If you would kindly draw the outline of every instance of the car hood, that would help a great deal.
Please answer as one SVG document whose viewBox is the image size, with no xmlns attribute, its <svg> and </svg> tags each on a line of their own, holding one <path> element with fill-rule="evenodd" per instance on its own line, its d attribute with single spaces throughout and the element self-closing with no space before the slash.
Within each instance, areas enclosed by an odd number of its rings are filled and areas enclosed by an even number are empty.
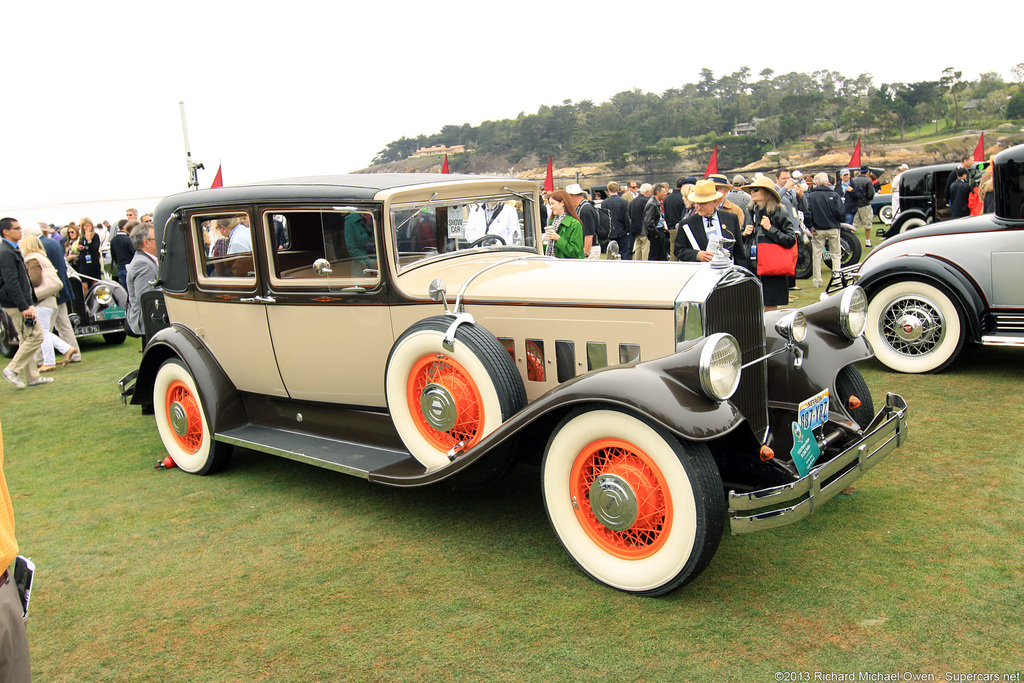
<svg viewBox="0 0 1024 683">
<path fill-rule="evenodd" d="M 486 301 L 502 302 L 521 301 L 533 304 L 610 304 L 623 307 L 671 307 L 684 284 L 710 265 L 693 263 L 558 259 L 538 255 L 505 251 L 485 254 L 457 255 L 415 265 L 396 278 L 396 284 L 401 294 L 414 299 L 427 299 L 429 283 L 436 278 L 444 279 L 449 303 L 454 303 L 455 298 L 465 285 L 464 298 L 477 302 Z"/>
</svg>

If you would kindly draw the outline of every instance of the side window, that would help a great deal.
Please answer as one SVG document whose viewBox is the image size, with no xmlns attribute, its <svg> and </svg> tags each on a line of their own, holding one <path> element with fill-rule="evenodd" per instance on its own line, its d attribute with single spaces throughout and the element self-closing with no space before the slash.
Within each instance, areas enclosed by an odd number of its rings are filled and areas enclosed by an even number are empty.
<svg viewBox="0 0 1024 683">
<path fill-rule="evenodd" d="M 340 279 L 347 285 L 372 286 L 378 282 L 380 268 L 376 232 L 376 222 L 373 212 L 367 209 L 345 208 L 326 210 L 313 209 L 271 210 L 264 213 L 264 221 L 269 243 L 274 245 L 271 267 L 272 279 L 281 285 L 322 285 L 326 281 L 336 284 Z M 319 261 L 326 261 L 329 271 L 315 264 Z"/>
<path fill-rule="evenodd" d="M 194 215 L 192 221 L 198 255 L 197 262 L 200 280 L 215 284 L 219 281 L 224 284 L 255 284 L 255 278 L 251 227 L 249 214 L 241 210 L 214 214 Z"/>
</svg>

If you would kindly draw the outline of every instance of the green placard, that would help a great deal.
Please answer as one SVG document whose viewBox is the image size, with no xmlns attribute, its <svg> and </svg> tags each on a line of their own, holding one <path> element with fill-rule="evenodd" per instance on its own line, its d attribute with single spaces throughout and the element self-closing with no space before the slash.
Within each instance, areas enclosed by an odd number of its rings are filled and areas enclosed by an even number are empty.
<svg viewBox="0 0 1024 683">
<path fill-rule="evenodd" d="M 810 471 L 820 455 L 820 450 L 812 430 L 805 430 L 794 420 L 792 427 L 794 442 L 791 455 L 801 477 L 806 476 Z"/>
</svg>

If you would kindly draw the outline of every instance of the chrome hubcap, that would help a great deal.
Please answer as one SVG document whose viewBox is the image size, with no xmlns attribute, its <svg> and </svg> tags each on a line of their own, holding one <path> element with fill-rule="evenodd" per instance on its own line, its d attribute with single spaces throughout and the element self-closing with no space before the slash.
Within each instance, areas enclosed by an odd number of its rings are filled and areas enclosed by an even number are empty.
<svg viewBox="0 0 1024 683">
<path fill-rule="evenodd" d="M 183 406 L 178 401 L 171 404 L 169 412 L 171 425 L 176 434 L 183 437 L 188 433 L 188 416 Z"/>
<path fill-rule="evenodd" d="M 635 493 L 627 481 L 617 475 L 609 474 L 600 475 L 591 485 L 589 492 L 590 506 L 597 520 L 604 526 L 613 531 L 623 531 L 631 528 L 638 518 L 638 505 Z"/>
<path fill-rule="evenodd" d="M 945 321 L 939 308 L 932 302 L 915 297 L 899 299 L 889 305 L 879 322 L 879 331 L 882 337 L 894 351 L 906 356 L 919 356 L 933 352 L 943 341 L 945 334 Z"/>
<path fill-rule="evenodd" d="M 450 430 L 455 426 L 458 416 L 458 410 L 454 399 L 445 387 L 437 384 L 429 384 L 421 391 L 420 402 L 421 413 L 430 426 L 439 431 L 446 432 Z"/>
<path fill-rule="evenodd" d="M 903 342 L 912 343 L 920 339 L 923 327 L 921 320 L 916 314 L 906 314 L 897 321 L 895 329 L 897 335 Z"/>
</svg>

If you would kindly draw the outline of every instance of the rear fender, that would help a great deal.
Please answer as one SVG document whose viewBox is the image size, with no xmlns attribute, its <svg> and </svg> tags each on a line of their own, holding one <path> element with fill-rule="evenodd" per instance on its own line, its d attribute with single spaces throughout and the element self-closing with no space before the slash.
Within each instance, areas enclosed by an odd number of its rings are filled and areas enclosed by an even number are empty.
<svg viewBox="0 0 1024 683">
<path fill-rule="evenodd" d="M 152 406 L 154 381 L 161 365 L 169 359 L 176 358 L 184 362 L 195 382 L 201 400 L 211 423 L 210 430 L 215 433 L 246 424 L 248 420 L 244 406 L 237 390 L 202 342 L 188 329 L 177 324 L 159 331 L 148 343 L 140 366 L 131 403 L 146 406 Z"/>
</svg>

